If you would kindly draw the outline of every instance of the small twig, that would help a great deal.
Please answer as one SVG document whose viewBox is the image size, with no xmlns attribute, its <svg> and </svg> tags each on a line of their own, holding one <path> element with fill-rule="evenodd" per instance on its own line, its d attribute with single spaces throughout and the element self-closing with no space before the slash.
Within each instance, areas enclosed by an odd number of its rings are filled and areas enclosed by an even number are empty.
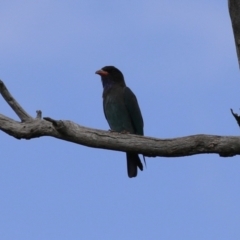
<svg viewBox="0 0 240 240">
<path fill-rule="evenodd" d="M 43 118 L 42 117 L 42 111 L 41 110 L 37 110 L 36 112 L 37 114 L 36 118 L 39 119 Z"/>
<path fill-rule="evenodd" d="M 0 79 L 0 92 L 3 97 L 9 105 L 11 107 L 21 120 L 23 122 L 27 121 L 32 119 L 32 118 L 20 105 L 13 97 L 8 90 L 3 82 Z"/>
<path fill-rule="evenodd" d="M 232 114 L 237 122 L 240 128 L 240 116 L 238 114 L 234 113 L 232 109 L 230 109 Z"/>
</svg>

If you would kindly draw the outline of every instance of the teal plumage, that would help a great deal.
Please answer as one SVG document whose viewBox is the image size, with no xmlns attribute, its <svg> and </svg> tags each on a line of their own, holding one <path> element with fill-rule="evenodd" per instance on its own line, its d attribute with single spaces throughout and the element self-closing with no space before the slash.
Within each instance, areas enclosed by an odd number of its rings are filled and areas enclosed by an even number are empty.
<svg viewBox="0 0 240 240">
<path fill-rule="evenodd" d="M 101 77 L 103 88 L 103 107 L 105 116 L 111 129 L 112 130 L 118 132 L 128 132 L 134 134 L 143 135 L 143 120 L 136 96 L 134 94 L 131 89 L 126 86 L 123 75 L 120 70 L 112 66 L 107 66 L 96 72 Z M 129 177 L 137 177 L 137 168 L 143 171 L 143 166 L 139 157 L 136 153 L 127 152 L 127 168 Z"/>
</svg>

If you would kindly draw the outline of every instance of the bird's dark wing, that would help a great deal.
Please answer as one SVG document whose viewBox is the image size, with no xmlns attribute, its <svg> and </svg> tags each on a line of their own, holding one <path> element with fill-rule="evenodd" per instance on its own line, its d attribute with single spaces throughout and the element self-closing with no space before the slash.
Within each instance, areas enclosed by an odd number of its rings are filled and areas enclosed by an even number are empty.
<svg viewBox="0 0 240 240">
<path fill-rule="evenodd" d="M 137 99 L 133 92 L 127 87 L 125 87 L 124 90 L 124 101 L 130 117 L 136 134 L 140 135 L 144 135 L 143 130 L 143 120 L 142 116 L 138 103 Z"/>
</svg>

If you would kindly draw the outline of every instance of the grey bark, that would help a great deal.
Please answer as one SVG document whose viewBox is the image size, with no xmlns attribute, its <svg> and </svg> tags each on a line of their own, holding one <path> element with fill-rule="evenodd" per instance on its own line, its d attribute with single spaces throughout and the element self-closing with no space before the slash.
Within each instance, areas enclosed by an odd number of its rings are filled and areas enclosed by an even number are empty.
<svg viewBox="0 0 240 240">
<path fill-rule="evenodd" d="M 226 136 L 206 135 L 202 134 L 170 139 L 161 139 L 141 136 L 130 134 L 124 134 L 83 127 L 71 121 L 65 120 L 55 120 L 48 117 L 41 119 L 41 111 L 37 111 L 37 117 L 34 118 L 29 115 L 11 95 L 2 81 L 0 79 L 0 92 L 6 101 L 20 118 L 22 122 L 19 122 L 0 114 L 0 130 L 18 139 L 31 139 L 45 136 L 49 136 L 82 145 L 95 148 L 109 149 L 111 150 L 136 152 L 151 157 L 159 156 L 166 157 L 179 157 L 207 153 L 215 153 L 225 157 L 240 155 L 240 137 L 232 136 Z"/>
<path fill-rule="evenodd" d="M 236 48 L 238 60 L 239 65 L 240 67 L 240 1 L 238 0 L 229 0 L 228 2 L 230 18 L 231 18 L 232 25 L 234 36 Z"/>
</svg>

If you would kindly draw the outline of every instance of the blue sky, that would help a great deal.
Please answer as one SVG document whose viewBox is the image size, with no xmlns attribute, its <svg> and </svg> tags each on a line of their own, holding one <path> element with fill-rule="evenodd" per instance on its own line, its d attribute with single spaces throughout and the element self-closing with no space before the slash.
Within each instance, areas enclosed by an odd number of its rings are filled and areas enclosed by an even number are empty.
<svg viewBox="0 0 240 240">
<path fill-rule="evenodd" d="M 239 135 L 240 131 L 230 112 L 230 108 L 238 111 L 240 104 L 239 90 L 240 84 L 240 76 L 227 2 L 222 0 L 183 1 L 135 1 L 99 1 L 93 0 L 71 1 L 18 1 L 10 0 L 0 4 L 1 21 L 0 26 L 0 77 L 13 95 L 32 117 L 38 109 L 42 110 L 43 115 L 57 119 L 70 120 L 84 126 L 108 130 L 108 125 L 104 117 L 101 98 L 102 88 L 99 76 L 95 75 L 95 71 L 106 65 L 114 65 L 123 72 L 127 84 L 137 96 L 143 114 L 145 135 L 161 138 L 170 138 L 196 134 Z M 125 153 L 89 148 L 47 137 L 30 140 L 17 140 L 0 131 L 1 152 L 0 169 L 0 229 L 1 239 L 125 239 L 196 239 L 239 239 L 240 235 L 240 166 L 239 157 L 221 158 L 217 155 L 209 154 L 178 158 L 147 158 L 147 168 L 134 179 L 128 179 L 126 171 Z M 0 103 L 0 113 L 18 120 L 15 114 L 1 98 Z"/>
</svg>

